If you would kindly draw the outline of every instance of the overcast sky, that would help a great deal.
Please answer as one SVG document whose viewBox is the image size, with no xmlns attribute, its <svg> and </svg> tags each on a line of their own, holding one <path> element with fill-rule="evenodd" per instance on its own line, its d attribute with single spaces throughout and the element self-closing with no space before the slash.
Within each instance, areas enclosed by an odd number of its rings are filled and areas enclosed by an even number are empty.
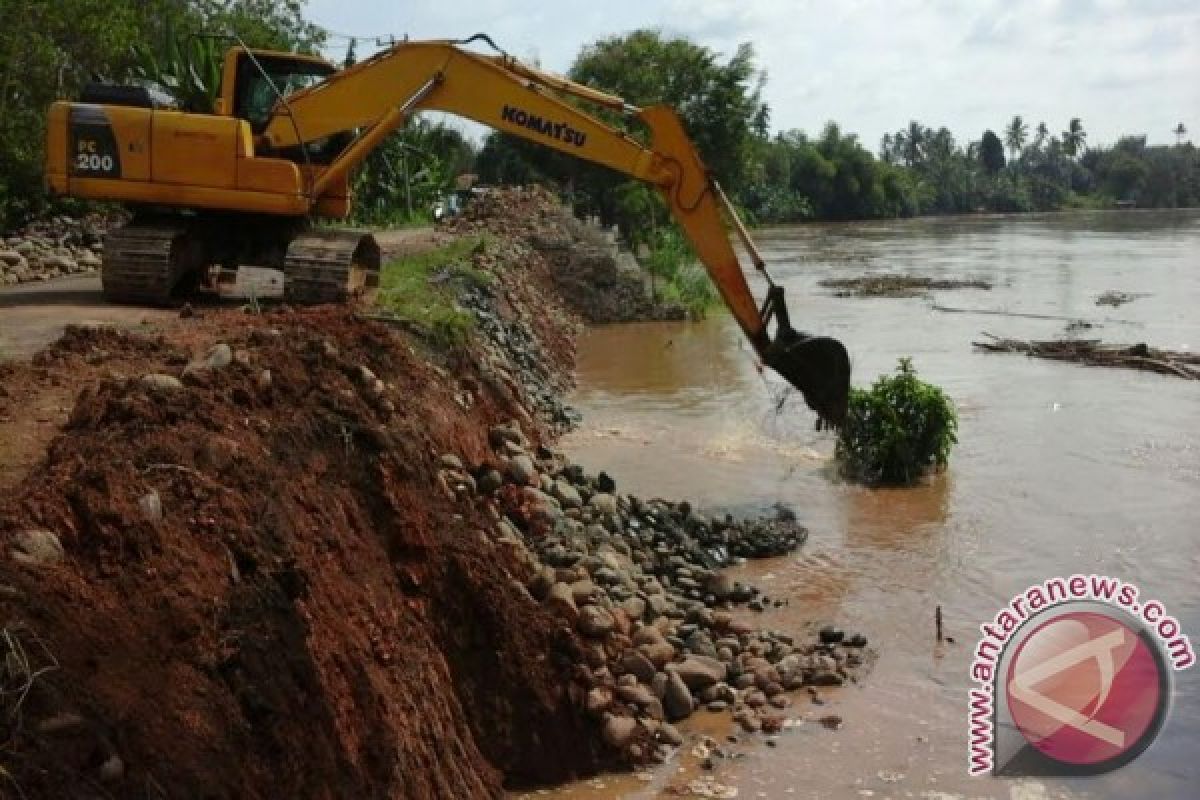
<svg viewBox="0 0 1200 800">
<path fill-rule="evenodd" d="M 1032 129 L 1043 119 L 1054 133 L 1062 131 L 1071 116 L 1081 117 L 1090 144 L 1110 143 L 1125 133 L 1147 133 L 1152 143 L 1174 142 L 1171 131 L 1180 120 L 1190 129 L 1192 141 L 1200 141 L 1200 0 L 672 0 L 592 0 L 588 2 L 505 0 L 413 2 L 398 0 L 309 0 L 309 18 L 336 33 L 367 36 L 407 34 L 413 38 L 460 38 L 479 31 L 488 32 L 508 52 L 564 73 L 583 44 L 645 26 L 683 35 L 728 55 L 742 42 L 752 42 L 767 76 L 765 92 L 774 131 L 796 128 L 814 132 L 833 119 L 875 151 L 883 133 L 898 130 L 913 118 L 930 127 L 948 126 L 961 142 L 978 138 L 986 127 L 999 131 L 1014 114 L 1022 114 Z M 346 44 L 333 38 L 331 52 L 339 56 Z"/>
</svg>

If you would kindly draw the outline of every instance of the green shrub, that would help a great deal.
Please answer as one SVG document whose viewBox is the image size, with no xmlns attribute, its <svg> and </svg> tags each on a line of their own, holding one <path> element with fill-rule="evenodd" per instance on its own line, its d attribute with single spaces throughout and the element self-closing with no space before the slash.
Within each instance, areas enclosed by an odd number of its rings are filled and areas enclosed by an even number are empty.
<svg viewBox="0 0 1200 800">
<path fill-rule="evenodd" d="M 836 455 L 843 472 L 849 479 L 872 485 L 911 485 L 929 471 L 943 468 L 947 463 L 951 448 L 957 441 L 957 416 L 952 402 L 939 388 L 919 380 L 910 358 L 901 358 L 895 374 L 880 376 L 870 389 L 851 388 L 848 415 L 837 444 Z"/>
<path fill-rule="evenodd" d="M 681 305 L 693 318 L 700 318 L 719 301 L 719 296 L 705 269 L 697 260 L 688 242 L 681 233 L 672 227 L 664 227 L 658 231 L 651 243 L 649 255 L 642 263 L 655 279 L 655 289 L 660 299 Z"/>
<path fill-rule="evenodd" d="M 490 285 L 492 276 L 472 264 L 473 257 L 486 251 L 490 241 L 485 237 L 465 236 L 437 249 L 399 258 L 386 264 L 382 271 L 376 305 L 391 316 L 409 324 L 435 346 L 446 349 L 465 344 L 475 328 L 475 316 L 459 306 L 456 298 L 461 289 Z"/>
</svg>

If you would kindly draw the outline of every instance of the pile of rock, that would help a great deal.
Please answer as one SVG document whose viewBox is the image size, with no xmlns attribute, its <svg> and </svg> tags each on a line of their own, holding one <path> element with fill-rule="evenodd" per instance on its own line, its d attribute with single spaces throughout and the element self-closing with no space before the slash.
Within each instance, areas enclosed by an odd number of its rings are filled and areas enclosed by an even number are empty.
<svg viewBox="0 0 1200 800">
<path fill-rule="evenodd" d="M 66 275 L 93 272 L 100 268 L 104 234 L 110 223 L 108 216 L 91 214 L 81 218 L 59 215 L 35 221 L 24 228 L 0 239 L 0 286 L 48 280 Z"/>
<path fill-rule="evenodd" d="M 569 329 L 571 323 L 566 320 L 546 320 L 554 311 L 543 302 L 536 308 L 531 308 L 525 297 L 511 287 L 506 275 L 516 265 L 526 264 L 531 254 L 528 246 L 518 240 L 501 239 L 473 257 L 475 266 L 494 275 L 496 279 L 486 284 L 473 284 L 462 287 L 458 295 L 458 303 L 474 316 L 479 346 L 476 356 L 482 377 L 502 393 L 515 393 L 521 400 L 519 406 L 536 414 L 554 431 L 565 431 L 578 423 L 578 414 L 562 401 L 571 381 L 569 372 L 555 367 L 560 360 L 547 351 L 534 328 L 535 318 L 540 315 L 544 324 L 551 322 L 557 327 Z"/>
<path fill-rule="evenodd" d="M 774 602 L 756 588 L 730 579 L 720 568 L 742 558 L 778 555 L 792 551 L 806 539 L 806 532 L 789 513 L 758 520 L 710 519 L 682 503 L 617 494 L 614 481 L 602 472 L 594 477 L 545 447 L 533 450 L 515 424 L 490 429 L 496 461 L 468 471 L 452 453 L 443 457 L 440 484 L 466 502 L 483 503 L 496 519 L 495 537 L 521 553 L 529 566 L 528 592 L 580 635 L 586 660 L 575 667 L 576 701 L 602 724 L 606 741 L 634 763 L 665 758 L 683 739 L 673 725 L 700 708 L 729 713 L 744 731 L 774 733 L 782 729 L 792 691 L 805 687 L 837 686 L 854 678 L 864 663 L 866 639 L 828 627 L 813 640 L 804 643 L 785 633 L 758 629 L 732 613 L 738 604 L 761 610 Z"/>
<path fill-rule="evenodd" d="M 656 301 L 650 288 L 648 277 L 631 254 L 620 251 L 611 232 L 596 225 L 579 220 L 547 189 L 537 186 L 488 190 L 474 197 L 461 216 L 445 223 L 448 229 L 460 232 L 487 231 L 525 244 L 547 261 L 559 291 L 572 308 L 594 324 L 663 319 L 683 319 L 687 314 L 680 305 Z"/>
</svg>

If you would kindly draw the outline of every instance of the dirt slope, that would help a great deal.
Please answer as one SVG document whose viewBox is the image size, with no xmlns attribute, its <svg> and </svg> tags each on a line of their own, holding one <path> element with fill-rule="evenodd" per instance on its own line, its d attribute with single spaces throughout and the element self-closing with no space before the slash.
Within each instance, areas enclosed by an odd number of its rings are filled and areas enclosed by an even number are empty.
<svg viewBox="0 0 1200 800">
<path fill-rule="evenodd" d="M 5 665 L 4 688 L 16 691 L 41 667 L 53 665 L 23 698 L 5 694 L 5 712 L 13 714 L 5 765 L 27 797 L 469 797 L 498 795 L 504 773 L 515 783 L 561 779 L 598 764 L 597 737 L 564 698 L 573 638 L 560 633 L 512 578 L 521 568 L 480 543 L 489 521 L 467 516 L 434 486 L 437 454 L 450 450 L 484 460 L 488 425 L 515 416 L 507 401 L 490 394 L 468 360 L 441 371 L 390 330 L 351 319 L 347 310 L 316 310 L 253 318 L 223 311 L 198 322 L 177 342 L 110 331 L 72 329 L 32 367 L 7 369 L 6 386 L 89 375 L 134 364 L 144 373 L 178 374 L 180 365 L 219 340 L 237 354 L 229 367 L 188 371 L 181 387 L 152 388 L 139 375 L 110 375 L 84 390 L 42 465 L 0 497 L 0 537 L 6 551 L 21 550 L 22 532 L 45 529 L 58 533 L 66 559 L 46 567 L 0 559 L 1 611 L 9 653 L 24 652 L 29 668 Z"/>
</svg>

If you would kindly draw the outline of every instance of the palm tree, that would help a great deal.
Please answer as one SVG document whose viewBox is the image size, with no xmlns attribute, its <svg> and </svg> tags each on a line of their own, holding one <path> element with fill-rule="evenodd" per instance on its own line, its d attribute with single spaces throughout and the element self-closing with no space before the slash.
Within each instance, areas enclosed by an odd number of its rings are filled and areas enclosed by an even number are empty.
<svg viewBox="0 0 1200 800">
<path fill-rule="evenodd" d="M 1044 145 L 1049 134 L 1048 128 L 1044 121 L 1038 124 L 1035 134 L 1034 149 L 1041 150 Z"/>
<path fill-rule="evenodd" d="M 1019 114 L 1012 119 L 1009 125 L 1005 130 L 1005 143 L 1012 153 L 1013 161 L 1021 152 L 1027 139 L 1028 131 L 1028 127 Z"/>
<path fill-rule="evenodd" d="M 1069 123 L 1067 130 L 1063 131 L 1062 138 L 1064 150 L 1069 156 L 1073 158 L 1082 153 L 1087 135 L 1082 126 L 1079 118 L 1072 118 Z"/>
<path fill-rule="evenodd" d="M 893 136 L 889 133 L 885 133 L 882 138 L 881 145 L 881 160 L 888 164 L 893 163 Z"/>
<path fill-rule="evenodd" d="M 1184 124 L 1180 122 L 1173 131 L 1176 136 L 1177 140 L 1177 145 L 1182 144 L 1183 136 L 1187 134 L 1187 129 Z"/>
<path fill-rule="evenodd" d="M 914 120 L 910 122 L 907 132 L 898 133 L 896 137 L 896 143 L 901 155 L 907 166 L 912 167 L 922 160 L 926 135 L 926 131 L 920 123 Z"/>
</svg>

